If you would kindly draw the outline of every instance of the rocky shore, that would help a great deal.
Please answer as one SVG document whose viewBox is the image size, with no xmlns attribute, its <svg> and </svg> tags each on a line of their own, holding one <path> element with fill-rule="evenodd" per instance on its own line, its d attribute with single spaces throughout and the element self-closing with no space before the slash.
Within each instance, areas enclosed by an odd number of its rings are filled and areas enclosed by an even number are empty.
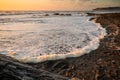
<svg viewBox="0 0 120 80">
<path fill-rule="evenodd" d="M 94 17 L 90 20 L 94 20 L 96 23 L 100 23 L 103 27 L 107 29 L 107 31 L 108 35 L 103 39 L 101 40 L 99 48 L 89 53 L 79 57 L 75 58 L 70 58 L 54 61 L 48 61 L 40 63 L 35 64 L 31 63 L 27 64 L 23 64 L 19 62 L 13 60 L 13 62 L 11 61 L 8 63 L 4 63 L 0 62 L 0 79 L 3 80 L 20 80 L 20 78 L 16 77 L 16 73 L 21 73 L 19 74 L 27 73 L 24 71 L 32 72 L 28 69 L 32 69 L 35 68 L 36 71 L 32 71 L 34 72 L 40 72 L 36 70 L 45 70 L 52 73 L 70 78 L 72 80 L 120 80 L 120 15 L 119 13 L 113 14 L 93 14 L 89 16 L 93 16 Z M 18 70 L 22 70 L 23 72 L 18 71 L 11 74 L 5 74 L 7 73 L 5 69 L 13 71 L 11 70 L 15 69 Z M 38 80 L 52 80 L 52 78 L 50 74 L 47 78 L 45 76 L 40 76 L 38 77 L 43 77 L 40 79 L 36 79 Z M 4 58 L 0 58 L 0 60 L 6 61 L 7 60 L 3 57 Z M 23 80 L 33 80 L 35 79 L 31 79 L 27 78 L 28 79 L 21 79 Z M 29 66 L 27 67 L 29 68 L 27 69 L 25 65 Z M 31 75 L 31 73 L 30 73 L 26 75 Z M 61 78 L 61 80 L 65 80 L 63 79 Z M 2 57 L 1 54 L 0 56 Z M 16 65 L 18 66 L 13 66 Z M 23 69 L 25 68 L 26 70 Z M 56 80 L 58 79 L 53 79 Z M 44 77 L 46 78 L 44 79 Z M 2 65 L 4 66 L 1 66 Z M 5 67 L 6 66 L 8 67 Z M 19 67 L 20 66 L 22 67 Z M 30 66 L 32 67 L 29 67 Z M 47 74 L 46 75 L 47 77 Z"/>
<path fill-rule="evenodd" d="M 93 18 L 91 20 L 95 19 L 96 23 L 100 23 L 103 27 L 107 29 L 107 31 L 108 35 L 103 39 L 101 40 L 100 44 L 101 44 L 98 49 L 93 51 L 88 54 L 75 58 L 70 58 L 61 60 L 53 61 L 48 61 L 36 64 L 28 64 L 30 65 L 37 68 L 38 69 L 43 69 L 51 72 L 57 74 L 62 75 L 68 77 L 73 79 L 71 80 L 119 80 L 120 78 L 120 14 L 118 13 L 111 14 L 113 13 L 109 14 L 92 14 Z"/>
</svg>

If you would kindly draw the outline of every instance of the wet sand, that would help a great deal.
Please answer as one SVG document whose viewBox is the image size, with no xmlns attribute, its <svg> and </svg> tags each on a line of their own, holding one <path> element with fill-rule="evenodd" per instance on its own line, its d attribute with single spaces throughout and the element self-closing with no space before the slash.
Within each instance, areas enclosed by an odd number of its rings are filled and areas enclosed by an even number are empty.
<svg viewBox="0 0 120 80">
<path fill-rule="evenodd" d="M 97 22 L 95 23 L 100 23 L 103 27 L 107 29 L 107 31 L 108 35 L 103 39 L 101 40 L 99 48 L 93 51 L 88 54 L 86 54 L 82 56 L 75 58 L 70 58 L 54 61 L 48 61 L 40 63 L 34 64 L 28 64 L 38 69 L 43 69 L 49 71 L 53 73 L 59 74 L 73 79 L 74 80 L 119 80 L 120 78 L 120 15 L 119 13 L 115 13 L 113 14 L 93 14 L 91 15 L 95 18 L 90 19 L 93 20 L 93 19 Z"/>
</svg>

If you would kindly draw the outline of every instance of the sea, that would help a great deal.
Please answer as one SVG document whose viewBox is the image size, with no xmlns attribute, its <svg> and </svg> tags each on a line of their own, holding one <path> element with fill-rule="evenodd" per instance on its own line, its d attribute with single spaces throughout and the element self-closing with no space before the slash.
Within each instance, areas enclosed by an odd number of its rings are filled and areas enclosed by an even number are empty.
<svg viewBox="0 0 120 80">
<path fill-rule="evenodd" d="M 71 57 L 78 57 L 82 55 L 90 53 L 93 50 L 97 49 L 99 46 L 100 40 L 103 39 L 106 34 L 106 29 L 102 27 L 99 23 L 95 23 L 95 20 L 90 21 L 91 16 L 88 16 L 85 12 L 73 11 L 75 12 L 69 11 L 0 11 L 0 54 L 5 54 L 3 55 L 9 56 L 22 62 L 29 63 L 36 63 L 50 60 L 54 60 L 63 59 Z"/>
</svg>

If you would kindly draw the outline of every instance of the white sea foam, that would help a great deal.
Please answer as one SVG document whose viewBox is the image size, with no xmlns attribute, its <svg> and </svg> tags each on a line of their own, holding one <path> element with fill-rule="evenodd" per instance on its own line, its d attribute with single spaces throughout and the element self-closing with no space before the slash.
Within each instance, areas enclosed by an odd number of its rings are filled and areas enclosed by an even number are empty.
<svg viewBox="0 0 120 80">
<path fill-rule="evenodd" d="M 25 17 L 21 17 L 21 15 L 17 16 L 13 17 L 14 18 L 13 20 L 11 16 L 4 17 L 6 18 L 10 18 L 12 21 L 7 20 L 7 21 L 8 22 L 4 21 L 5 22 L 0 24 L 0 53 L 5 55 L 10 56 L 20 61 L 25 62 L 32 62 L 34 63 L 41 62 L 49 60 L 53 60 L 62 59 L 70 57 L 77 57 L 90 52 L 91 51 L 97 49 L 99 46 L 100 39 L 104 38 L 104 37 L 106 34 L 106 30 L 103 28 L 102 28 L 100 24 L 91 22 L 89 21 L 90 17 L 77 15 L 71 16 L 52 16 L 44 17 L 40 18 L 38 14 L 34 14 L 38 16 L 37 18 L 30 17 L 31 15 L 32 14 L 23 16 Z M 4 18 L 3 16 L 2 20 Z"/>
</svg>

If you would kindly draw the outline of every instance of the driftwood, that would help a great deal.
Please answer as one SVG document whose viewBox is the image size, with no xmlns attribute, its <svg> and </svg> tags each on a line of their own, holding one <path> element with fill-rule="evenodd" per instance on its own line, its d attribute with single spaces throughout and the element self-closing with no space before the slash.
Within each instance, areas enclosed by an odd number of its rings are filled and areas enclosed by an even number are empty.
<svg viewBox="0 0 120 80">
<path fill-rule="evenodd" d="M 51 73 L 47 71 L 34 68 L 25 64 L 21 63 L 20 62 L 13 59 L 7 56 L 0 54 L 0 75 L 8 74 L 9 75 L 15 77 L 19 80 L 70 80 L 68 78 L 58 75 Z M 11 80 L 13 80 L 12 78 Z"/>
</svg>

